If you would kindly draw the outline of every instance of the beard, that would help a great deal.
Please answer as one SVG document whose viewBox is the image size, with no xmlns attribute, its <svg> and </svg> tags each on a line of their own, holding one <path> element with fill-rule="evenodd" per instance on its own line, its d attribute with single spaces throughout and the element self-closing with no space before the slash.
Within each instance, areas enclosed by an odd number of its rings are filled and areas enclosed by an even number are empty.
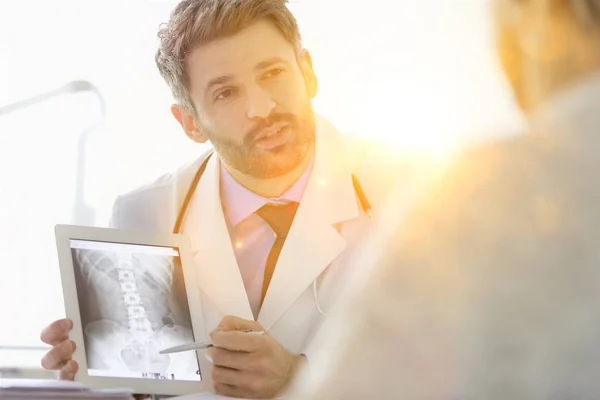
<svg viewBox="0 0 600 400">
<path fill-rule="evenodd" d="M 315 140 L 315 117 L 310 102 L 304 111 L 298 115 L 287 113 L 274 113 L 259 121 L 249 132 L 245 134 L 241 142 L 221 137 L 213 132 L 206 131 L 207 136 L 223 161 L 228 165 L 246 175 L 261 179 L 270 179 L 279 177 L 292 171 L 302 163 Z M 280 146 L 270 149 L 266 149 L 256 145 L 257 140 L 263 130 L 267 129 L 275 124 L 284 124 L 290 133 L 287 141 Z"/>
</svg>

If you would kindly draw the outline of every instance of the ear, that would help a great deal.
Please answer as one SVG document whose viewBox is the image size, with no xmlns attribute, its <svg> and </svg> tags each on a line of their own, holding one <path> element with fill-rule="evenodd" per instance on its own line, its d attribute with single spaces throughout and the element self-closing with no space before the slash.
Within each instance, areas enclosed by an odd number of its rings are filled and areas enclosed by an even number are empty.
<svg viewBox="0 0 600 400">
<path fill-rule="evenodd" d="M 318 90 L 318 80 L 314 71 L 313 66 L 312 59 L 308 50 L 302 49 L 299 55 L 299 64 L 304 78 L 308 93 L 310 98 L 316 97 Z"/>
<path fill-rule="evenodd" d="M 195 142 L 198 143 L 205 143 L 208 139 L 204 131 L 198 124 L 194 115 L 185 108 L 179 105 L 175 104 L 171 106 L 171 111 L 173 115 L 182 127 L 187 136 Z"/>
</svg>

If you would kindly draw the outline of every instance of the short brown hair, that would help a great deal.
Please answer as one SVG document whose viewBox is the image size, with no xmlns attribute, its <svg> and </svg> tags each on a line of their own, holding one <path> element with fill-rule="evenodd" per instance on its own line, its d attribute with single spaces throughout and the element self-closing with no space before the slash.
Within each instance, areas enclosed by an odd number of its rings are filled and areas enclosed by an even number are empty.
<svg viewBox="0 0 600 400">
<path fill-rule="evenodd" d="M 169 86 L 176 101 L 194 114 L 195 110 L 189 94 L 188 78 L 186 67 L 186 59 L 192 48 L 218 39 L 231 36 L 260 20 L 270 20 L 290 43 L 299 50 L 301 46 L 301 38 L 296 20 L 287 7 L 287 0 L 182 0 L 172 12 L 168 23 L 161 25 L 158 34 L 160 44 L 155 59 L 156 63 L 161 74 Z"/>
</svg>

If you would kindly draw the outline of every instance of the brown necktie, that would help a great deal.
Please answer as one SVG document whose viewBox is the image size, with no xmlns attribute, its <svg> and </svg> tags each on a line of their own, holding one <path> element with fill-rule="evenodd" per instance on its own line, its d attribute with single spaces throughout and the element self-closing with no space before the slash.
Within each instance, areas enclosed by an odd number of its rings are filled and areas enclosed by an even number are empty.
<svg viewBox="0 0 600 400">
<path fill-rule="evenodd" d="M 271 226 L 276 235 L 276 239 L 268 256 L 265 267 L 262 287 L 261 302 L 261 307 L 263 302 L 273 274 L 279 256 L 293 220 L 295 214 L 299 203 L 293 202 L 282 204 L 276 204 L 270 203 L 265 205 L 255 213 Z"/>
</svg>

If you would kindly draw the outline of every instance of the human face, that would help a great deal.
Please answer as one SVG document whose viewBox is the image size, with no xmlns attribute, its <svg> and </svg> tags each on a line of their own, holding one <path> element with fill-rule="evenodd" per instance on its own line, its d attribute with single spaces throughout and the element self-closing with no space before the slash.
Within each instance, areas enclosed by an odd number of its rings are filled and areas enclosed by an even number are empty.
<svg viewBox="0 0 600 400">
<path fill-rule="evenodd" d="M 199 46 L 192 51 L 187 62 L 190 96 L 197 112 L 195 122 L 201 139 L 210 140 L 225 164 L 249 176 L 265 179 L 274 178 L 290 172 L 305 160 L 314 142 L 315 134 L 315 121 L 310 100 L 316 93 L 316 81 L 308 52 L 298 53 L 297 49 L 287 41 L 275 26 L 267 21 L 260 21 L 231 36 Z"/>
</svg>

